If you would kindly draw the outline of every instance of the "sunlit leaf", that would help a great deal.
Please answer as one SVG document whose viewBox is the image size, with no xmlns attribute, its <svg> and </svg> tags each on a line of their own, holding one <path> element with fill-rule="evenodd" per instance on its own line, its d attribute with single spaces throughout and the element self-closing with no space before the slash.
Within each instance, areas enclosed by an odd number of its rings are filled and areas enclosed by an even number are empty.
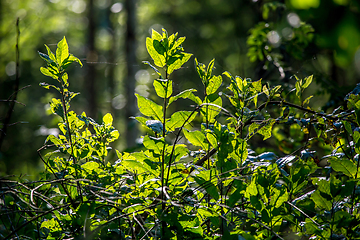
<svg viewBox="0 0 360 240">
<path fill-rule="evenodd" d="M 316 190 L 311 196 L 311 198 L 317 206 L 323 209 L 330 210 L 331 210 L 332 206 L 332 205 L 331 201 L 328 200 L 322 196 L 320 191 L 318 190 Z"/>
<path fill-rule="evenodd" d="M 171 80 L 155 80 L 153 83 L 153 85 L 158 96 L 162 98 L 168 98 L 172 95 L 173 89 L 173 84 Z"/>
<path fill-rule="evenodd" d="M 216 92 L 221 85 L 222 83 L 222 77 L 220 76 L 212 76 L 209 80 L 208 84 L 206 88 L 206 94 L 209 95 L 210 95 Z"/>
<path fill-rule="evenodd" d="M 309 76 L 304 79 L 305 81 L 302 86 L 303 89 L 306 89 L 311 83 L 313 79 L 313 75 Z"/>
<path fill-rule="evenodd" d="M 199 131 L 195 131 L 191 132 L 186 130 L 185 129 L 184 134 L 187 140 L 195 146 L 198 146 L 204 149 L 207 149 L 206 140 L 206 139 L 203 133 Z"/>
<path fill-rule="evenodd" d="M 146 47 L 149 54 L 153 60 L 155 65 L 159 67 L 164 67 L 166 63 L 165 57 L 157 52 L 154 47 L 153 43 L 153 39 L 149 38 L 147 38 L 146 41 Z"/>
<path fill-rule="evenodd" d="M 103 121 L 105 125 L 110 126 L 112 125 L 113 119 L 112 115 L 109 113 L 108 113 L 103 117 Z"/>
<path fill-rule="evenodd" d="M 175 129 L 188 124 L 196 117 L 197 113 L 198 112 L 184 111 L 178 111 L 171 115 L 171 116 L 170 120 L 166 123 L 166 127 L 168 130 L 169 131 L 174 131 Z M 187 121 L 186 123 L 184 122 Z"/>
<path fill-rule="evenodd" d="M 52 71 L 51 72 L 49 68 L 41 67 L 40 69 L 41 73 L 45 75 L 45 76 L 49 76 L 52 77 L 52 78 L 57 80 L 58 78 L 57 74 L 54 74 L 56 73 Z"/>
<path fill-rule="evenodd" d="M 180 68 L 189 60 L 192 55 L 193 54 L 187 53 L 181 53 L 174 55 L 170 57 L 167 63 L 168 67 L 167 69 L 168 73 L 169 74 L 170 74 L 175 70 L 179 69 Z"/>
<path fill-rule="evenodd" d="M 187 99 L 187 98 L 193 101 L 199 105 L 202 103 L 201 99 L 197 97 L 192 93 L 198 91 L 194 89 L 187 89 L 180 93 L 175 96 L 171 97 L 170 97 L 168 105 L 169 105 L 173 102 L 179 99 L 180 98 Z"/>
<path fill-rule="evenodd" d="M 140 112 L 146 116 L 155 118 L 155 120 L 161 120 L 162 118 L 163 110 L 162 106 L 161 106 L 146 98 L 138 94 L 135 94 L 137 98 L 138 106 Z"/>
<path fill-rule="evenodd" d="M 65 37 L 57 44 L 56 57 L 57 61 L 60 66 L 64 63 L 62 62 L 69 57 L 69 51 L 67 42 Z"/>
<path fill-rule="evenodd" d="M 357 171 L 357 167 L 356 164 L 351 161 L 352 160 L 342 159 L 333 158 L 328 160 L 330 163 L 330 165 L 335 171 L 344 173 L 346 175 L 353 178 L 355 177 Z"/>
</svg>

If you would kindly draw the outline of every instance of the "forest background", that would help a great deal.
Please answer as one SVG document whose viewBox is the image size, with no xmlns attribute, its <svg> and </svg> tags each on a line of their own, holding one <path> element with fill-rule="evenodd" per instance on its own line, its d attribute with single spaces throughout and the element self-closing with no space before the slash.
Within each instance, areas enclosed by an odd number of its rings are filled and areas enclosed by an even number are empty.
<svg viewBox="0 0 360 240">
<path fill-rule="evenodd" d="M 39 83 L 45 81 L 39 70 L 44 61 L 38 56 L 38 51 L 45 52 L 44 43 L 52 48 L 66 35 L 71 53 L 80 58 L 85 67 L 71 66 L 68 71 L 72 78 L 71 87 L 74 92 L 82 92 L 71 105 L 76 112 L 86 111 L 87 115 L 99 121 L 106 112 L 112 112 L 115 120 L 114 125 L 122 137 L 115 143 L 116 150 L 136 149 L 140 128 L 130 117 L 138 115 L 134 92 L 149 98 L 155 93 L 151 89 L 152 71 L 140 61 L 149 60 L 145 46 L 145 38 L 150 36 L 151 28 L 160 31 L 164 27 L 169 33 L 179 32 L 180 36 L 186 36 L 186 50 L 192 53 L 202 62 L 209 62 L 212 58 L 216 59 L 214 72 L 219 75 L 225 70 L 245 78 L 260 79 L 273 85 L 292 85 L 295 81 L 294 74 L 301 78 L 314 74 L 314 81 L 306 94 L 315 96 L 310 103 L 313 109 L 327 111 L 344 102 L 344 96 L 353 89 L 360 79 L 360 2 L 353 0 L 290 0 L 285 1 L 217 0 L 201 1 L 191 0 L 163 1 L 125 0 L 1 0 L 0 8 L 0 175 L 27 173 L 29 178 L 43 168 L 36 150 L 42 146 L 47 135 L 56 132 L 57 120 L 52 117 L 49 103 L 54 94 L 39 87 Z M 200 89 L 201 83 L 195 76 L 192 58 L 181 71 L 174 73 L 175 92 L 189 88 Z M 19 19 L 19 48 L 20 58 L 19 79 L 16 78 L 16 65 L 17 19 Z M 269 51 L 253 52 L 255 46 L 251 41 L 251 36 L 260 38 L 260 46 L 270 46 Z M 267 142 L 261 142 L 254 151 L 265 152 Z M 13 111 L 10 106 L 16 87 L 19 89 Z M 182 110 L 189 105 L 180 103 Z"/>
</svg>

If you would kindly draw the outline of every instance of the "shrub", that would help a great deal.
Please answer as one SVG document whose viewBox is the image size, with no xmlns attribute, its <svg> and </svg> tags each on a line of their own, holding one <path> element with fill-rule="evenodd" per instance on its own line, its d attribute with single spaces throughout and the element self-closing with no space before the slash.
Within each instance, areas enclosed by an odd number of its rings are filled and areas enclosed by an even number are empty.
<svg viewBox="0 0 360 240">
<path fill-rule="evenodd" d="M 359 212 L 360 97 L 358 87 L 346 96 L 347 108 L 339 107 L 330 113 L 318 112 L 309 107 L 310 97 L 304 99 L 303 92 L 312 83 L 313 75 L 302 79 L 296 78 L 295 88 L 290 91 L 283 90 L 281 85 L 272 87 L 260 80 L 255 81 L 225 72 L 220 76 L 213 75 L 214 59 L 207 66 L 195 59 L 196 72 L 203 84 L 203 97 L 196 96 L 197 89 L 187 89 L 177 94 L 173 91 L 172 73 L 183 66 L 193 56 L 183 50 L 182 44 L 186 39 L 175 34 L 170 35 L 164 30 L 160 33 L 153 30 L 151 38 L 146 38 L 146 47 L 154 63 L 145 62 L 156 74 L 153 86 L 158 98 L 157 102 L 136 94 L 139 111 L 142 115 L 134 118 L 147 130 L 142 139 L 143 148 L 137 152 L 116 152 L 118 159 L 113 165 L 107 158 L 111 143 L 120 136 L 112 125 L 113 120 L 110 114 L 104 115 L 102 123 L 98 123 L 83 113 L 79 115 L 70 110 L 70 102 L 77 94 L 69 91 L 69 82 L 66 68 L 73 62 L 82 63 L 69 52 L 65 37 L 58 44 L 55 56 L 47 46 L 47 54 L 40 53 L 47 66 L 40 69 L 43 74 L 56 80 L 55 84 L 41 83 L 46 89 L 53 88 L 59 92 L 60 99 L 52 99 L 51 110 L 62 119 L 58 125 L 60 132 L 58 136 L 49 135 L 39 153 L 46 169 L 39 181 L 31 182 L 24 180 L 2 180 L 1 203 L 2 238 L 65 239 L 238 239 L 355 239 L 360 237 Z M 169 106 L 179 99 L 187 99 L 194 103 L 194 110 L 170 112 Z M 260 136 L 265 145 L 272 140 L 268 147 L 269 151 L 260 154 L 253 151 L 254 139 Z M 322 157 L 316 150 L 326 153 Z"/>
</svg>

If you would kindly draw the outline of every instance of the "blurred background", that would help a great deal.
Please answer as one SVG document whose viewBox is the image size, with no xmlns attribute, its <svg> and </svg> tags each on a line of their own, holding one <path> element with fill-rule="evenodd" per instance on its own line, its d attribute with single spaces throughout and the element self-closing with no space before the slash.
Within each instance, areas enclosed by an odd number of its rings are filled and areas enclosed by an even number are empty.
<svg viewBox="0 0 360 240">
<path fill-rule="evenodd" d="M 232 74 L 257 80 L 261 78 L 273 86 L 279 84 L 290 87 L 294 84 L 294 73 L 300 78 L 313 74 L 315 79 L 308 94 L 314 95 L 313 106 L 316 110 L 329 111 L 343 103 L 344 97 L 360 81 L 360 3 L 356 0 L 296 0 L 276 1 L 254 0 L 146 0 L 0 0 L 0 175 L 15 174 L 34 174 L 42 168 L 36 151 L 43 145 L 47 135 L 56 133 L 57 118 L 50 114 L 49 101 L 57 93 L 41 88 L 38 83 L 53 81 L 40 73 L 39 69 L 44 63 L 37 51 L 46 53 L 45 44 L 55 51 L 57 44 L 65 35 L 71 52 L 82 61 L 84 67 L 74 64 L 68 67 L 70 90 L 82 93 L 72 101 L 72 109 L 79 114 L 84 111 L 87 115 L 98 121 L 109 111 L 113 114 L 116 127 L 122 135 L 115 145 L 118 150 L 130 150 L 136 148 L 136 139 L 140 136 L 141 128 L 129 117 L 138 115 L 134 93 L 153 98 L 152 80 L 156 77 L 150 68 L 141 62 L 150 60 L 145 47 L 145 40 L 150 34 L 152 28 L 160 32 L 163 27 L 171 34 L 176 32 L 187 38 L 183 45 L 185 51 L 195 54 L 184 67 L 173 74 L 175 93 L 191 88 L 203 89 L 194 67 L 194 57 L 206 64 L 215 57 L 215 75 L 228 71 Z M 19 17 L 19 77 L 16 77 L 16 53 L 17 31 L 16 22 Z M 174 108 L 187 108 L 190 102 L 180 102 Z M 12 106 L 15 93 L 17 102 Z"/>
</svg>

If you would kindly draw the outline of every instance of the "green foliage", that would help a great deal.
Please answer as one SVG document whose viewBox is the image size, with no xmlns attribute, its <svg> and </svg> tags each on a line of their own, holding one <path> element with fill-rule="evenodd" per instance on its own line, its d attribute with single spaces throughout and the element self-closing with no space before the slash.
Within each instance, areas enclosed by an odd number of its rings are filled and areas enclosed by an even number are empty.
<svg viewBox="0 0 360 240">
<path fill-rule="evenodd" d="M 43 74 L 56 80 L 54 84 L 40 84 L 47 89 L 51 87 L 57 90 L 61 97 L 50 102 L 52 111 L 61 118 L 59 136 L 49 135 L 39 153 L 46 169 L 41 181 L 31 182 L 21 181 L 3 181 L 6 186 L 2 192 L 1 219 L 4 225 L 1 237 L 7 239 L 26 235 L 31 238 L 46 239 L 82 238 L 91 239 L 192 239 L 284 239 L 290 236 L 294 239 L 333 239 L 337 238 L 356 239 L 360 237 L 359 220 L 359 165 L 360 143 L 359 124 L 360 100 L 358 92 L 354 91 L 347 96 L 347 109 L 339 108 L 330 113 L 317 112 L 309 107 L 304 107 L 311 99 L 301 100 L 302 93 L 312 83 L 313 75 L 295 82 L 295 91 L 288 93 L 282 91 L 282 86 L 272 87 L 261 80 L 255 81 L 225 72 L 226 80 L 213 74 L 215 59 L 206 66 L 195 59 L 196 72 L 203 84 L 203 97 L 197 96 L 195 89 L 188 89 L 174 96 L 172 78 L 174 70 L 180 69 L 189 59 L 191 54 L 183 52 L 184 37 L 177 38 L 177 34 L 168 35 L 164 29 L 161 34 L 153 30 L 152 37 L 146 39 L 147 50 L 154 63 L 146 62 L 157 74 L 153 84 L 158 99 L 153 101 L 136 93 L 139 111 L 143 116 L 135 117 L 148 131 L 142 138 L 143 148 L 136 152 L 116 152 L 117 160 L 113 165 L 109 160 L 110 144 L 119 137 L 118 131 L 114 129 L 112 116 L 107 113 L 99 124 L 84 113 L 78 115 L 70 109 L 70 102 L 76 94 L 68 91 L 69 81 L 65 69 L 72 62 L 82 63 L 69 52 L 65 38 L 59 42 L 55 56 L 47 46 L 48 54 L 39 53 L 47 66 L 40 69 Z M 270 152 L 255 153 L 251 140 L 259 135 L 265 142 L 278 141 L 279 145 Z M 171 112 L 170 104 L 181 98 L 192 100 L 196 105 L 192 111 L 181 111 Z M 299 149 L 291 148 L 291 152 L 281 146 L 286 130 L 294 146 L 301 145 Z M 301 104 L 291 103 L 288 99 L 299 99 Z M 317 153 L 318 148 L 327 153 L 321 156 Z M 17 223 L 6 219 L 17 219 Z"/>
</svg>

